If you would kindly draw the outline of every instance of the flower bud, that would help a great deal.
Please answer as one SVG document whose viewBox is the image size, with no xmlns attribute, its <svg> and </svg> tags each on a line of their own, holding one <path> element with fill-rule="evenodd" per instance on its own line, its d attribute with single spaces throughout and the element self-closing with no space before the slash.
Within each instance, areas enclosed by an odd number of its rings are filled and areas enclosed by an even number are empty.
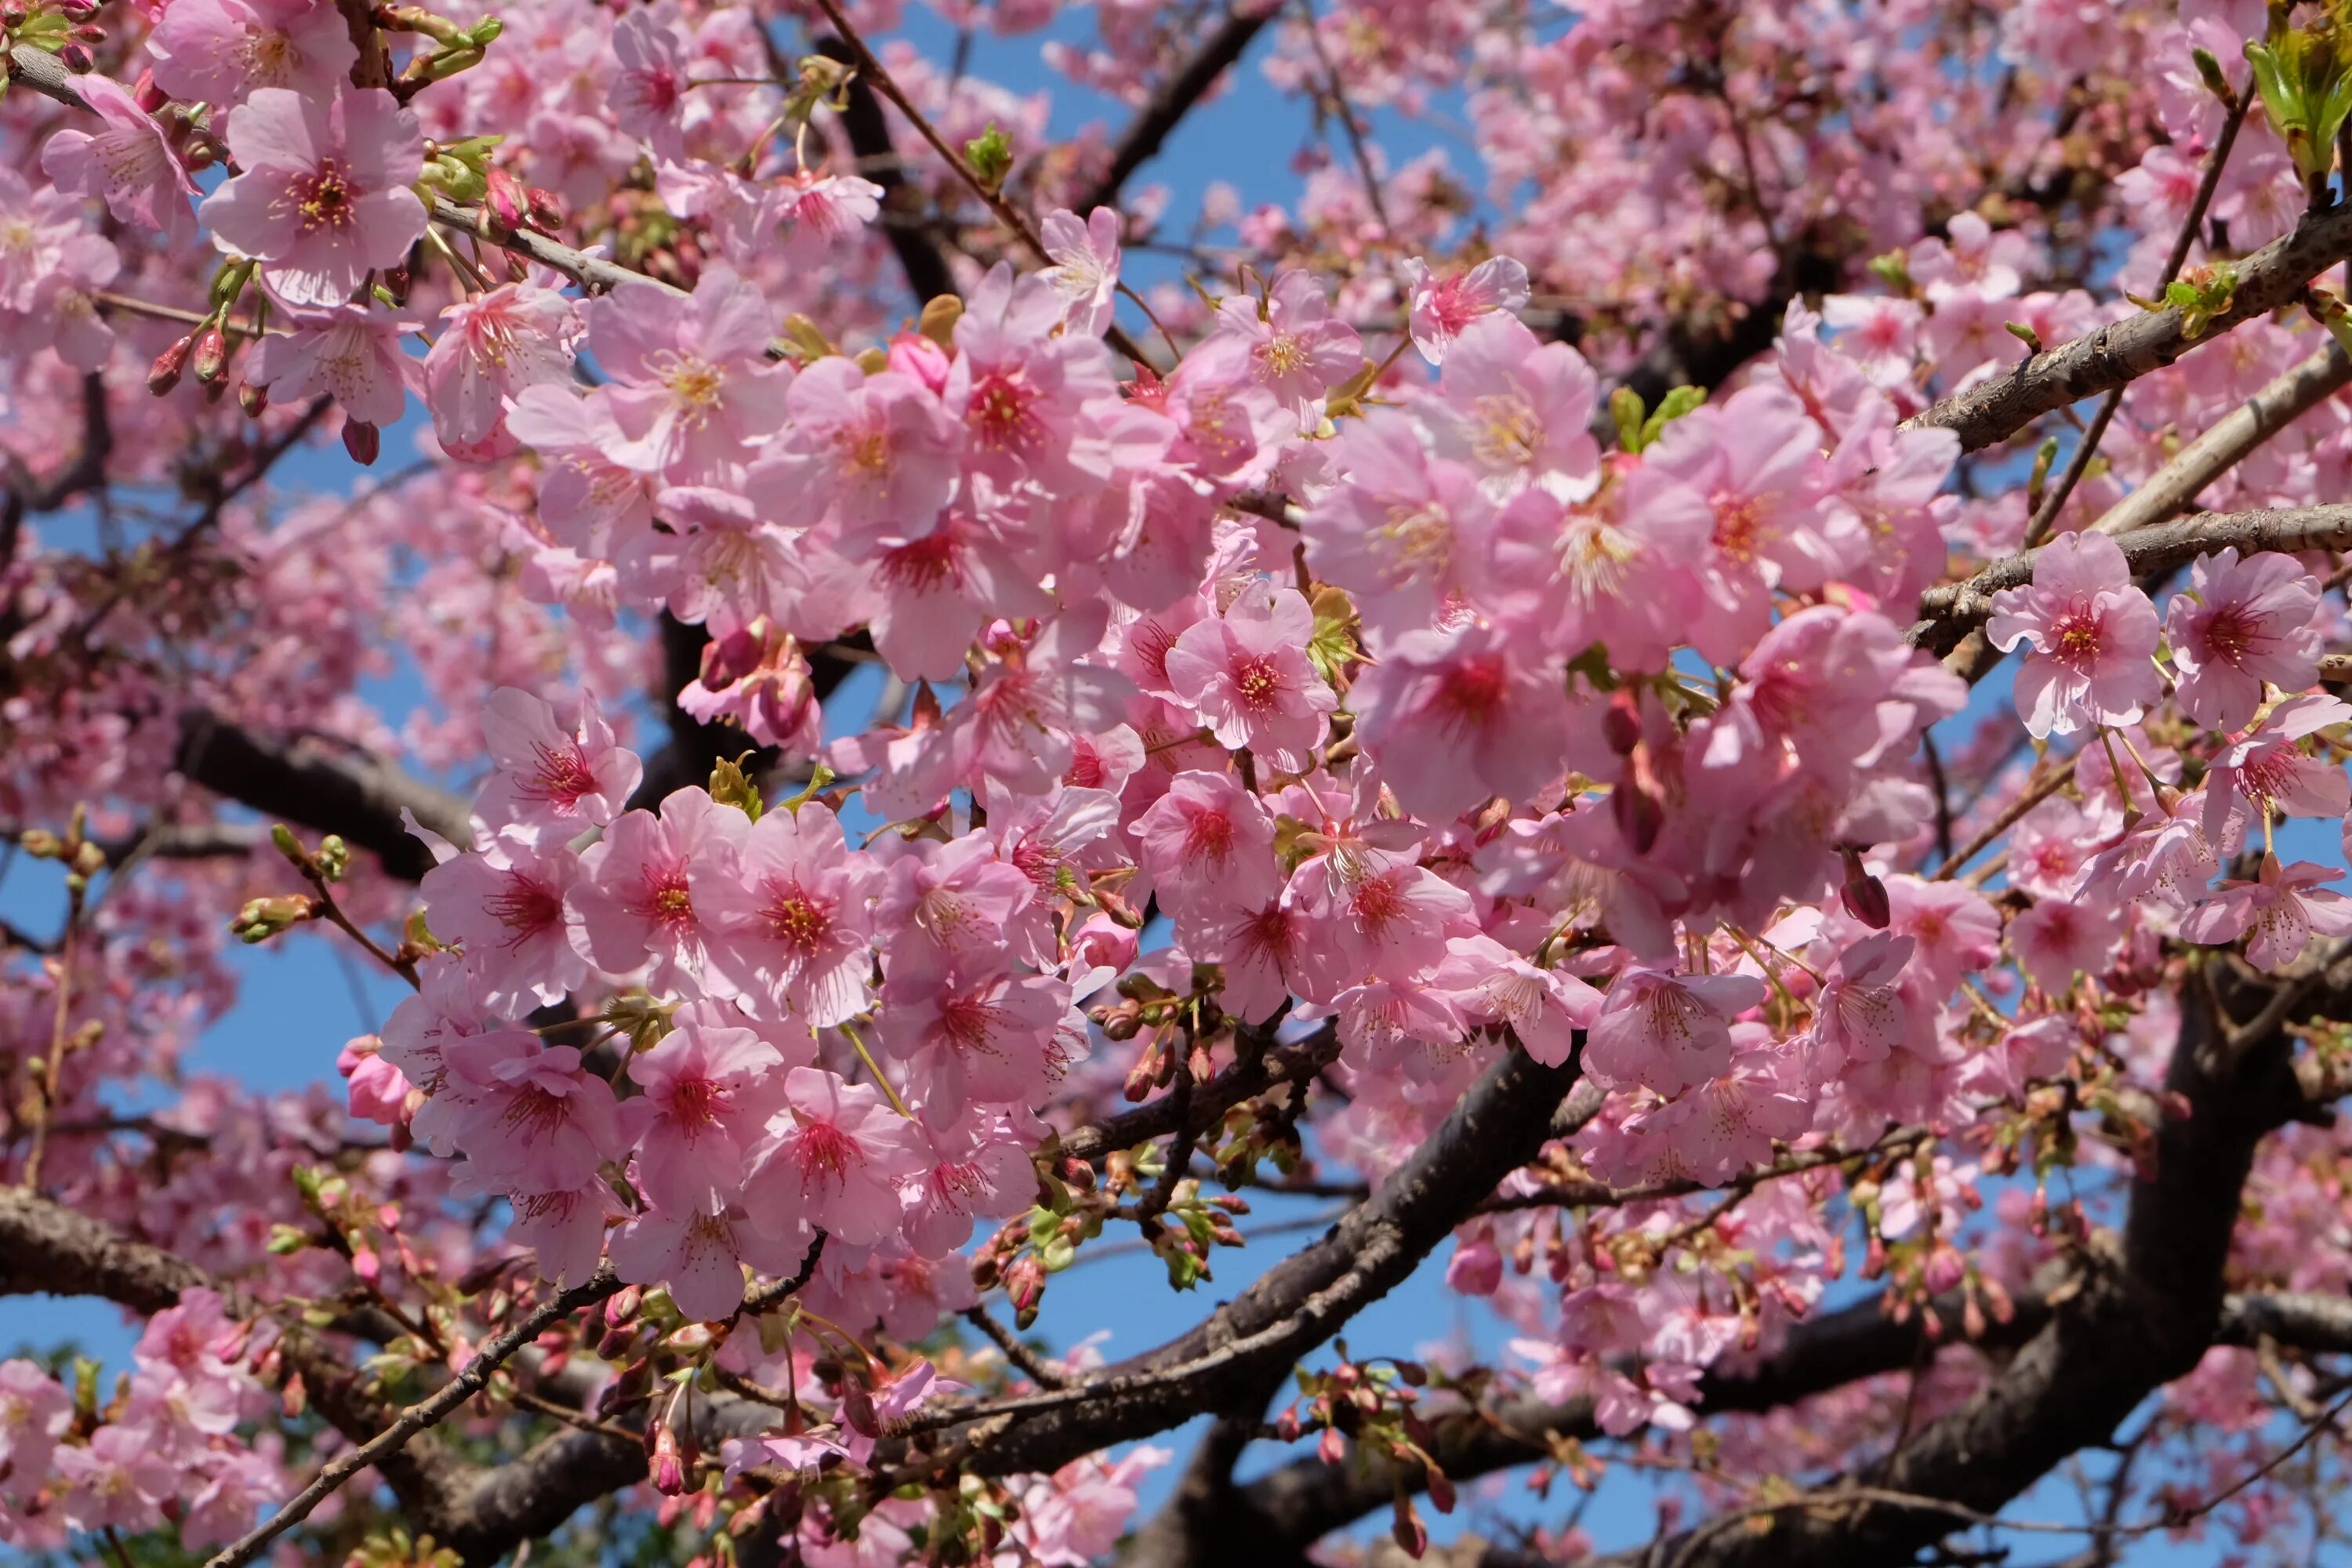
<svg viewBox="0 0 2352 1568">
<path fill-rule="evenodd" d="M 268 403 L 267 387 L 249 382 L 240 384 L 237 395 L 240 408 L 247 418 L 258 418 L 267 409 Z"/>
<path fill-rule="evenodd" d="M 74 74 L 86 74 L 95 67 L 94 55 L 86 43 L 78 38 L 67 43 L 57 51 L 57 58 L 66 70 Z"/>
<path fill-rule="evenodd" d="M 342 427 L 342 440 L 347 451 L 353 459 L 363 466 L 372 466 L 380 455 L 381 444 L 379 428 L 373 424 L 363 421 L 347 419 Z"/>
<path fill-rule="evenodd" d="M 650 1467 L 650 1478 L 657 1491 L 667 1497 L 682 1495 L 687 1487 L 685 1466 L 674 1428 L 664 1423 L 656 1431 Z"/>
<path fill-rule="evenodd" d="M 216 384 L 224 379 L 227 370 L 228 344 L 225 334 L 217 323 L 205 326 L 196 334 L 191 367 L 198 382 L 208 386 Z"/>
<path fill-rule="evenodd" d="M 1602 733 L 1605 742 L 1612 752 L 1621 756 L 1630 755 L 1642 740 L 1643 729 L 1637 698 L 1630 689 L 1621 689 L 1612 695 L 1602 715 Z"/>
<path fill-rule="evenodd" d="M 178 339 L 158 356 L 151 367 L 148 377 L 148 385 L 152 394 L 160 396 L 169 394 L 178 384 L 187 365 L 194 342 L 194 334 Z"/>
</svg>

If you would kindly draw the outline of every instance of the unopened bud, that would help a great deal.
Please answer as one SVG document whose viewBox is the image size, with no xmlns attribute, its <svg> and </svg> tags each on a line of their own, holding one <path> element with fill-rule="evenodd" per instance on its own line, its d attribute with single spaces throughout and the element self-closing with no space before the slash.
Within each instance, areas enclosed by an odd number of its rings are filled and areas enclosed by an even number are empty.
<svg viewBox="0 0 2352 1568">
<path fill-rule="evenodd" d="M 225 378 L 227 367 L 228 346 L 226 335 L 216 323 L 202 328 L 196 335 L 190 366 L 198 382 L 208 386 L 217 384 Z"/>
<path fill-rule="evenodd" d="M 1622 689 L 1612 696 L 1602 715 L 1602 732 L 1605 742 L 1612 752 L 1621 756 L 1630 755 L 1642 740 L 1643 729 L 1637 700 L 1633 691 Z"/>
<path fill-rule="evenodd" d="M 363 466 L 372 466 L 380 455 L 381 444 L 380 432 L 377 426 L 369 422 L 347 419 L 342 427 L 342 440 L 347 451 L 353 459 Z"/>
<path fill-rule="evenodd" d="M 98 6 L 93 0 L 55 0 L 58 10 L 68 21 L 79 24 L 89 22 L 97 15 Z"/>
<path fill-rule="evenodd" d="M 151 367 L 147 382 L 151 393 L 159 396 L 168 394 L 176 386 L 185 370 L 194 347 L 194 338 L 193 334 L 178 339 L 158 356 Z"/>
<path fill-rule="evenodd" d="M 267 387 L 247 381 L 239 385 L 237 395 L 240 408 L 247 417 L 257 419 L 267 409 L 268 403 Z"/>
<path fill-rule="evenodd" d="M 1891 921 L 1891 903 L 1885 887 L 1879 878 L 1868 872 L 1855 851 L 1850 848 L 1843 850 L 1845 862 L 1845 879 L 1841 889 L 1841 902 L 1848 914 L 1874 931 L 1885 931 Z"/>
<path fill-rule="evenodd" d="M 73 74 L 85 74 L 93 69 L 95 62 L 92 51 L 84 41 L 78 38 L 67 43 L 57 51 L 57 58 L 65 69 Z"/>
</svg>

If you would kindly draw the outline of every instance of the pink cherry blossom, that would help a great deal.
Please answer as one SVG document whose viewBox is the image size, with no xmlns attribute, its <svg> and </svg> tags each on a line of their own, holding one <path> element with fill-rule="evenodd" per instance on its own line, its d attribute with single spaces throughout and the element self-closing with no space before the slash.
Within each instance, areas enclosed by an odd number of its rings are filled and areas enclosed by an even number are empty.
<svg viewBox="0 0 2352 1568">
<path fill-rule="evenodd" d="M 1730 1022 L 1738 1014 L 1762 1002 L 1766 990 L 1762 981 L 1743 974 L 1679 975 L 1651 969 L 1634 969 L 1615 976 L 1607 990 L 1605 1004 L 1589 1028 L 1586 1058 L 1589 1069 L 1620 1084 L 1640 1083 L 1667 1095 L 1719 1075 L 1730 1065 Z"/>
<path fill-rule="evenodd" d="M 2300 958 L 2314 934 L 2338 937 L 2352 934 L 2352 899 L 2320 885 L 2341 878 L 2341 870 L 2301 860 L 2283 867 L 2275 855 L 2264 854 L 2256 881 L 2227 880 L 2181 920 L 2181 932 L 2189 941 L 2211 944 L 2225 943 L 2248 936 L 2246 957 L 2259 968 L 2273 972 Z"/>
<path fill-rule="evenodd" d="M 793 1015 L 816 1027 L 831 1027 L 862 1012 L 867 1005 L 866 978 L 873 966 L 871 900 L 879 893 L 885 872 L 866 856 L 849 849 L 836 815 L 821 804 L 810 803 L 793 810 L 770 810 L 743 837 L 738 877 L 714 884 L 705 903 L 713 929 L 711 959 L 750 995 L 778 995 Z"/>
<path fill-rule="evenodd" d="M 1362 343 L 1355 329 L 1331 318 L 1328 294 L 1309 273 L 1291 270 L 1277 278 L 1260 301 L 1241 294 L 1227 298 L 1220 306 L 1214 330 L 1219 334 L 1237 337 L 1247 345 L 1253 376 L 1287 404 L 1307 404 L 1319 399 L 1332 387 L 1358 373 L 1362 364 Z"/>
<path fill-rule="evenodd" d="M 1180 699 L 1196 710 L 1224 746 L 1249 748 L 1273 767 L 1302 771 L 1328 731 L 1327 715 L 1338 707 L 1338 699 L 1306 655 L 1315 629 L 1313 610 L 1295 589 L 1257 586 L 1244 591 L 1222 615 L 1204 619 L 1186 630 L 1167 655 L 1168 676 Z"/>
<path fill-rule="evenodd" d="M 740 875 L 739 855 L 750 825 L 740 811 L 716 804 L 706 791 L 692 788 L 677 791 L 664 801 L 658 816 L 644 811 L 625 812 L 583 856 L 581 879 L 572 889 L 572 904 L 588 958 L 609 973 L 626 973 L 651 960 L 650 983 L 665 990 L 690 983 L 708 994 L 730 995 L 736 989 L 706 958 L 716 927 L 705 908 L 715 889 L 732 884 Z"/>
<path fill-rule="evenodd" d="M 2187 715 L 2211 728 L 2231 731 L 2251 721 L 2261 703 L 2265 681 L 2290 692 L 2306 689 L 2315 679 L 2320 637 L 2312 621 L 2319 598 L 2318 584 L 2291 556 L 2264 552 L 2241 562 L 2233 547 L 2192 562 L 2189 590 L 2171 600 L 2165 628 L 2180 675 L 2175 698 Z"/>
<path fill-rule="evenodd" d="M 572 349 L 581 332 L 572 305 L 554 291 L 528 284 L 513 284 L 444 310 L 443 326 L 422 366 L 423 393 L 438 434 L 447 442 L 467 446 L 492 438 L 514 401 L 530 385 L 565 384 L 570 378 Z"/>
<path fill-rule="evenodd" d="M 820 511 L 827 510 L 856 533 L 894 540 L 921 536 L 954 490 L 960 433 L 936 396 L 913 379 L 889 369 L 870 374 L 853 361 L 836 356 L 819 360 L 795 379 L 784 401 L 791 421 L 777 445 L 794 483 L 806 487 L 809 505 Z"/>
<path fill-rule="evenodd" d="M 948 958 L 925 943 L 893 952 L 882 994 L 881 1043 L 929 1097 L 952 1108 L 971 1101 L 1027 1103 L 1039 1098 L 1064 1072 L 1073 1054 L 1064 1028 L 1072 1016 L 1066 984 L 1049 976 L 1018 972 L 981 960 Z"/>
<path fill-rule="evenodd" d="M 562 844 L 544 845 L 511 827 L 501 831 L 478 852 L 457 855 L 425 875 L 420 887 L 439 942 L 464 947 L 467 971 L 486 1007 L 513 1016 L 533 1005 L 555 1004 L 587 980 L 588 966 L 577 950 L 567 900 L 579 870 L 579 858 Z"/>
<path fill-rule="evenodd" d="M 76 77 L 74 89 L 96 113 L 104 129 L 92 132 L 69 125 L 52 133 L 41 150 L 41 167 L 60 188 L 103 198 L 113 216 L 177 245 L 192 239 L 195 227 L 190 198 L 196 194 L 196 185 L 156 122 L 122 86 L 101 75 Z"/>
<path fill-rule="evenodd" d="M 1066 321 L 1071 331 L 1098 338 L 1113 321 L 1121 262 L 1119 216 L 1114 208 L 1097 206 L 1083 220 L 1066 208 L 1047 214 L 1041 229 L 1047 255 L 1055 264 L 1044 273 L 1065 302 Z"/>
<path fill-rule="evenodd" d="M 271 288 L 293 305 L 338 306 L 354 292 L 369 270 L 400 265 L 426 226 L 423 206 L 410 187 L 422 168 L 422 139 L 415 117 L 383 91 L 338 85 L 330 98 L 272 87 L 255 90 L 230 119 L 227 142 L 241 171 L 204 200 L 199 215 L 222 246 L 268 262 Z"/>
<path fill-rule="evenodd" d="M 2234 847 L 2228 826 L 2234 807 L 2241 799 L 2258 813 L 2281 812 L 2289 816 L 2343 817 L 2352 806 L 2352 784 L 2339 764 L 2316 761 L 2305 753 L 2300 742 L 2322 729 L 2352 721 L 2352 705 L 2334 697 L 2312 693 L 2289 699 L 2270 711 L 2257 726 L 2229 744 L 2213 760 L 2205 783 L 2203 828 L 2206 837 L 2217 846 Z"/>
<path fill-rule="evenodd" d="M 513 822 L 527 832 L 549 831 L 563 838 L 614 820 L 639 783 L 643 770 L 636 754 L 616 744 L 612 728 L 602 719 L 593 696 L 583 692 L 573 724 L 560 722 L 552 704 L 520 689 L 501 687 L 483 704 L 483 740 L 498 770 L 483 792 L 478 806 L 486 821 L 497 826 Z"/>
<path fill-rule="evenodd" d="M 924 1161 L 911 1123 L 894 1111 L 873 1087 L 849 1084 L 818 1067 L 794 1068 L 784 1079 L 785 1107 L 774 1115 L 756 1157 L 764 1200 L 850 1246 L 872 1246 L 898 1229 L 901 1211 L 897 1184 L 919 1172 Z"/>
<path fill-rule="evenodd" d="M 265 338 L 255 349 L 246 377 L 256 385 L 271 388 L 278 402 L 328 395 L 351 419 L 379 426 L 397 423 L 404 409 L 415 363 L 400 351 L 401 339 L 417 326 L 372 301 L 290 313 L 290 333 Z"/>
<path fill-rule="evenodd" d="M 1431 364 L 1443 364 L 1454 342 L 1475 321 L 1496 312 L 1515 312 L 1526 304 L 1530 290 L 1527 267 L 1508 257 L 1489 258 L 1464 274 L 1440 278 L 1420 258 L 1406 259 L 1401 270 L 1409 294 L 1410 331 L 1415 346 Z"/>
<path fill-rule="evenodd" d="M 2036 738 L 2071 733 L 2088 725 L 2135 723 L 2163 691 L 2152 659 L 2159 632 L 2153 605 L 2135 584 L 2119 546 L 2103 533 L 2062 534 L 2036 557 L 2032 586 L 1998 591 L 1986 633 L 1993 647 L 2006 652 L 2024 642 L 2029 648 L 2015 681 L 2016 708 Z"/>
<path fill-rule="evenodd" d="M 1191 771 L 1177 775 L 1160 799 L 1135 820 L 1130 831 L 1139 843 L 1139 861 L 1152 874 L 1158 899 L 1184 923 L 1231 907 L 1259 907 L 1282 889 L 1274 859 L 1275 822 L 1264 806 L 1230 776 Z"/>
<path fill-rule="evenodd" d="M 782 424 L 792 372 L 765 357 L 772 331 L 772 310 L 759 291 L 722 265 L 712 268 L 690 297 L 648 283 L 628 283 L 586 306 L 587 346 L 615 384 L 606 391 L 613 415 L 634 448 L 614 458 L 658 469 L 678 483 L 697 483 L 749 457 L 749 445 L 773 433 Z"/>
<path fill-rule="evenodd" d="M 227 108 L 260 89 L 291 89 L 324 97 L 358 58 L 346 21 L 335 6 L 321 0 L 171 0 L 147 40 L 158 85 L 176 97 Z"/>
<path fill-rule="evenodd" d="M 2105 972 L 2121 942 L 2120 922 L 2114 913 L 2096 905 L 2063 897 L 2041 900 L 2011 921 L 2008 932 L 2011 948 L 2024 973 L 2047 993 L 2056 996 L 2071 990 L 2077 973 L 2096 977 Z"/>
<path fill-rule="evenodd" d="M 785 1065 L 780 1052 L 748 1027 L 730 1026 L 710 1014 L 681 1018 L 677 1026 L 651 1048 L 631 1057 L 628 1076 L 646 1091 L 629 1106 L 645 1108 L 636 1163 L 638 1185 L 654 1205 L 664 1209 L 715 1215 L 741 1194 L 748 1154 L 758 1142 L 781 1090 L 780 1079 Z"/>
</svg>

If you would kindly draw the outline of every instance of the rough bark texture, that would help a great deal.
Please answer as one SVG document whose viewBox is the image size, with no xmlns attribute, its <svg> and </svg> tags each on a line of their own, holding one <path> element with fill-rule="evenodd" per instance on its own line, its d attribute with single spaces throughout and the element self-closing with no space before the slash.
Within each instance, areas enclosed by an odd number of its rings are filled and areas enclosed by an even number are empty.
<svg viewBox="0 0 2352 1568">
<path fill-rule="evenodd" d="M 2229 307 L 2212 316 L 2195 338 L 2188 334 L 2183 309 L 2174 305 L 2105 326 L 2056 348 L 2033 355 L 2011 370 L 1937 403 L 1906 424 L 1908 428 L 1930 427 L 1952 429 L 1969 452 L 2005 440 L 2047 413 L 2123 384 L 2169 364 L 2195 347 L 2211 342 L 2236 326 L 2292 303 L 2314 278 L 2352 253 L 2352 206 L 2306 216 L 2294 230 L 2237 264 L 2237 283 Z"/>
</svg>

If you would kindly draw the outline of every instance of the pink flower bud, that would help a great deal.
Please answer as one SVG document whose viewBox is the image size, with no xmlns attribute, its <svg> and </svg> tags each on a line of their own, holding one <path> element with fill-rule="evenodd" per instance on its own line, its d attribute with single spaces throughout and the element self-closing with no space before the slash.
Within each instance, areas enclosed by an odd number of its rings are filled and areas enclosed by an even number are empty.
<svg viewBox="0 0 2352 1568">
<path fill-rule="evenodd" d="M 150 392 L 158 396 L 167 395 L 177 385 L 185 369 L 193 349 L 194 339 L 193 334 L 176 340 L 153 362 L 147 378 Z"/>
<path fill-rule="evenodd" d="M 342 427 L 342 440 L 347 451 L 353 459 L 363 466 L 372 466 L 380 455 L 381 444 L 379 428 L 369 422 L 347 419 Z"/>
<path fill-rule="evenodd" d="M 943 391 L 951 363 L 946 352 L 929 339 L 916 333 L 901 333 L 892 339 L 887 351 L 887 366 L 919 382 L 934 394 Z"/>
<path fill-rule="evenodd" d="M 1503 1260 L 1490 1237 L 1483 1236 L 1475 1240 L 1459 1245 L 1448 1265 L 1446 1278 L 1449 1288 L 1466 1295 L 1479 1297 L 1490 1296 L 1498 1289 L 1501 1281 Z"/>
</svg>

